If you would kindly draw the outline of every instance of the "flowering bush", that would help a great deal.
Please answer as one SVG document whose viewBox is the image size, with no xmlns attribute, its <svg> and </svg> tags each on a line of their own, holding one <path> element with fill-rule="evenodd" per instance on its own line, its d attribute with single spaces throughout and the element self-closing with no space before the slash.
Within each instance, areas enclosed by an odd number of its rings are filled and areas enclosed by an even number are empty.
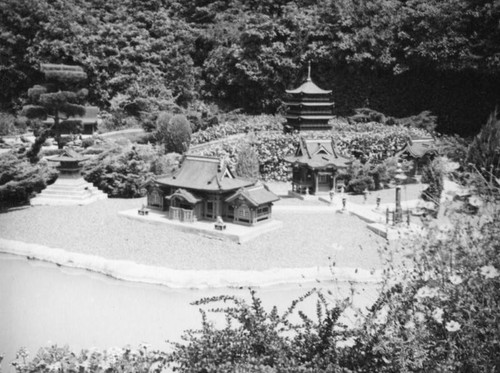
<svg viewBox="0 0 500 373">
<path fill-rule="evenodd" d="M 387 272 L 394 279 L 387 282 L 386 290 L 374 306 L 370 315 L 358 337 L 358 358 L 361 362 L 371 355 L 370 369 L 380 372 L 409 371 L 472 372 L 496 371 L 499 365 L 500 341 L 500 324 L 497 319 L 500 309 L 500 245 L 497 237 L 500 232 L 500 209 L 495 200 L 498 195 L 498 188 L 494 195 L 474 194 L 465 200 L 459 194 L 456 200 L 446 206 L 446 220 L 437 221 L 430 226 L 428 236 L 415 239 L 407 245 L 412 249 L 406 251 L 412 261 L 397 271 Z"/>
<path fill-rule="evenodd" d="M 233 135 L 251 132 L 270 131 L 282 131 L 282 124 L 283 119 L 281 116 L 265 115 L 254 116 L 242 115 L 233 115 L 222 120 L 220 124 L 216 126 L 210 127 L 204 130 L 196 132 L 192 135 L 191 142 L 192 145 L 200 144 L 216 140 L 222 139 L 228 136 Z"/>
<path fill-rule="evenodd" d="M 392 156 L 403 147 L 411 136 L 424 136 L 425 132 L 418 129 L 396 126 L 387 126 L 375 123 L 371 123 L 351 125 L 342 123 L 335 123 L 331 131 L 319 131 L 306 134 L 307 138 L 320 139 L 333 138 L 340 153 L 358 159 L 363 163 L 369 162 L 371 165 L 363 176 L 364 179 L 372 178 L 384 182 L 394 176 L 393 165 L 390 161 L 386 168 L 389 173 L 376 166 Z M 284 161 L 285 157 L 292 155 L 299 143 L 299 137 L 305 135 L 298 133 L 286 134 L 281 132 L 269 131 L 263 131 L 248 134 L 242 140 L 252 143 L 259 156 L 260 170 L 261 177 L 265 180 L 286 181 L 290 178 L 289 166 Z M 237 158 L 238 143 L 229 139 L 225 139 L 206 146 L 201 151 L 201 155 L 223 157 L 235 164 Z M 366 188 L 373 189 L 373 181 L 365 180 Z M 220 127 L 213 127 L 214 130 Z"/>
<path fill-rule="evenodd" d="M 83 350 L 78 354 L 73 353 L 68 346 L 63 347 L 53 346 L 41 348 L 33 359 L 29 362 L 29 354 L 27 350 L 23 348 L 18 352 L 13 365 L 18 373 L 53 372 L 78 373 L 131 372 L 139 372 L 144 373 L 161 372 L 167 364 L 166 354 L 162 352 L 151 350 L 149 346 L 145 344 L 141 344 L 138 348 L 134 349 L 129 347 L 123 348 L 113 348 L 101 351 L 96 349 L 87 350 Z"/>
</svg>

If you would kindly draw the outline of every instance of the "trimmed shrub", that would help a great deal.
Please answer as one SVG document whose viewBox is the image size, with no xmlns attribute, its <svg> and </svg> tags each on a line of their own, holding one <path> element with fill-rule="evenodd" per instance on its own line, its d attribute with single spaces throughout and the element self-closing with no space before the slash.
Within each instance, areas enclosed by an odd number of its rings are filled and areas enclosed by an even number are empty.
<svg viewBox="0 0 500 373">
<path fill-rule="evenodd" d="M 183 115 L 174 115 L 171 119 L 166 127 L 164 134 L 162 133 L 162 138 L 161 142 L 165 143 L 165 150 L 167 153 L 171 152 L 175 152 L 181 154 L 185 153 L 189 148 L 190 143 L 191 139 L 191 126 L 187 118 Z"/>
<path fill-rule="evenodd" d="M 83 170 L 85 180 L 92 183 L 97 186 L 112 198 L 134 198 L 143 196 L 145 192 L 142 188 L 143 184 L 148 180 L 152 178 L 154 174 L 159 174 L 168 173 L 168 169 L 175 165 L 179 155 L 169 155 L 165 156 L 152 145 L 129 145 L 122 147 L 116 146 L 104 151 L 99 155 L 85 164 Z"/>
<path fill-rule="evenodd" d="M 258 155 L 254 148 L 249 144 L 244 143 L 238 151 L 238 159 L 236 164 L 235 171 L 237 175 L 243 178 L 252 179 L 257 179 L 259 176 L 259 162 Z"/>
<path fill-rule="evenodd" d="M 35 165 L 31 164 L 27 159 L 18 157 L 12 153 L 7 153 L 0 156 L 0 208 L 6 208 L 26 204 L 34 193 L 38 193 L 48 185 L 54 182 L 57 178 L 58 172 L 54 169 L 50 167 L 46 161 L 42 161 Z"/>
<path fill-rule="evenodd" d="M 350 180 L 347 187 L 348 187 L 348 191 L 350 191 L 356 194 L 361 194 L 365 192 L 365 191 L 372 190 L 375 188 L 375 184 L 373 179 L 371 176 L 367 175 L 361 175 L 357 177 Z"/>
<path fill-rule="evenodd" d="M 436 158 L 427 166 L 423 169 L 422 176 L 422 182 L 430 184 L 422 194 L 422 199 L 432 202 L 439 208 L 441 194 L 443 190 L 444 184 L 444 167 L 443 162 L 440 158 Z"/>
</svg>

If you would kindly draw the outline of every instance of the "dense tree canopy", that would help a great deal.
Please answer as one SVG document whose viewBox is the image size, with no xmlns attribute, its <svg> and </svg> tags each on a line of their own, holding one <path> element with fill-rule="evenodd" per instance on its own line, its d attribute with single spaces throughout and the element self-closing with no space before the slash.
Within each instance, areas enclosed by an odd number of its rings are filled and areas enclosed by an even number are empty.
<svg viewBox="0 0 500 373">
<path fill-rule="evenodd" d="M 4 109 L 15 109 L 27 88 L 37 81 L 37 71 L 39 63 L 60 63 L 84 66 L 89 76 L 90 102 L 107 108 L 117 96 L 125 103 L 130 114 L 165 110 L 165 101 L 186 107 L 198 100 L 213 102 L 226 109 L 241 108 L 249 112 L 274 112 L 279 108 L 284 91 L 301 83 L 305 76 L 307 60 L 313 62 L 313 79 L 325 89 L 333 89 L 339 114 L 345 114 L 369 100 L 374 109 L 398 116 L 407 116 L 429 109 L 437 114 L 442 130 L 474 133 L 499 101 L 500 51 L 500 5 L 499 1 L 457 0 L 311 0 L 280 1 L 258 0 L 199 0 L 187 2 L 178 0 L 111 0 L 104 2 L 93 0 L 4 0 L 0 5 L 0 73 L 2 88 L 0 103 Z"/>
</svg>

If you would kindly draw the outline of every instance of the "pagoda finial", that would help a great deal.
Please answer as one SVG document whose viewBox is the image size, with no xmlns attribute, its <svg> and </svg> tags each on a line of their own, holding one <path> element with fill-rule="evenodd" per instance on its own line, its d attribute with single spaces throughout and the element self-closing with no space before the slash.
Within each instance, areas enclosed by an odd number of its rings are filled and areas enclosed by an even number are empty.
<svg viewBox="0 0 500 373">
<path fill-rule="evenodd" d="M 311 63 L 309 60 L 308 65 L 308 74 L 307 81 L 311 81 Z"/>
</svg>

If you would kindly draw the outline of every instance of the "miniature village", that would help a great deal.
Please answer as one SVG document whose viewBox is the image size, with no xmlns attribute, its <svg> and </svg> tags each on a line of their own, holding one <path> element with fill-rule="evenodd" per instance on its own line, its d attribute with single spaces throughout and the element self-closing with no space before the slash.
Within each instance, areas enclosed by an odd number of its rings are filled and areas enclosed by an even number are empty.
<svg viewBox="0 0 500 373">
<path fill-rule="evenodd" d="M 198 234 L 242 243 L 283 226 L 281 222 L 273 218 L 273 205 L 283 197 L 306 201 L 319 201 L 340 212 L 349 212 L 359 216 L 368 223 L 370 229 L 385 238 L 396 237 L 401 229 L 420 230 L 422 216 L 432 213 L 433 205 L 418 199 L 402 201 L 401 186 L 411 179 L 416 183 L 423 170 L 439 154 L 434 140 L 431 136 L 410 137 L 390 154 L 395 161 L 397 167 L 392 184 L 393 198 L 376 198 L 376 205 L 366 206 L 366 200 L 369 186 L 356 194 L 365 196 L 361 205 L 350 201 L 348 190 L 350 168 L 357 157 L 340 152 L 332 134 L 332 121 L 334 117 L 334 103 L 331 97 L 332 91 L 319 88 L 311 79 L 311 67 L 309 63 L 307 78 L 298 88 L 286 91 L 286 116 L 282 124 L 284 133 L 292 134 L 298 141 L 292 152 L 279 161 L 286 166 L 287 192 L 279 196 L 257 177 L 243 177 L 236 175 L 227 157 L 203 155 L 186 151 L 167 174 L 149 177 L 139 188 L 147 196 L 144 203 L 136 209 L 119 212 L 121 216 L 145 222 L 160 222 L 190 234 Z M 58 155 L 45 157 L 50 163 L 57 164 L 58 177 L 55 183 L 51 184 L 29 201 L 32 206 L 55 205 L 85 205 L 109 197 L 104 192 L 82 177 L 83 164 L 93 156 L 76 151 L 78 142 L 73 142 L 60 151 Z M 69 130 L 75 122 L 81 126 L 82 134 L 95 139 L 98 119 L 95 107 L 88 107 L 84 116 L 69 117 L 61 122 L 59 136 L 74 136 Z M 44 69 L 51 72 L 57 71 L 58 65 L 46 65 Z"/>
</svg>

